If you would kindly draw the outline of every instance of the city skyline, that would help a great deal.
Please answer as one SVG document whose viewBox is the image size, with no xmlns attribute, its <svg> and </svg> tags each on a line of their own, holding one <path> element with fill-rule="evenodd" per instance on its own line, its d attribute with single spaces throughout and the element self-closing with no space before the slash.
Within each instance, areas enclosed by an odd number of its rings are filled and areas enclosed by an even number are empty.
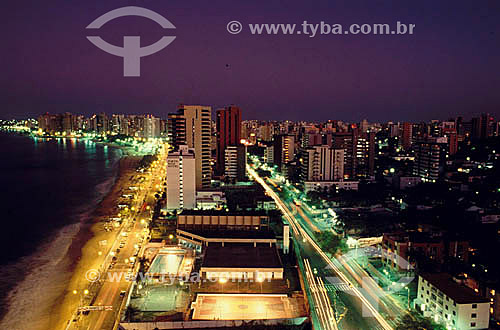
<svg viewBox="0 0 500 330">
<path fill-rule="evenodd" d="M 59 312 L 53 323 L 66 323 L 71 328 L 106 329 L 119 322 L 125 329 L 161 323 L 146 318 L 153 310 L 161 315 L 182 308 L 182 322 L 210 321 L 206 328 L 219 326 L 219 320 L 260 319 L 301 319 L 303 324 L 330 330 L 349 328 L 398 330 L 412 319 L 415 324 L 407 329 L 486 329 L 500 319 L 498 280 L 499 269 L 494 257 L 500 232 L 498 160 L 500 156 L 500 122 L 490 114 L 482 114 L 468 121 L 458 117 L 451 121 L 369 123 L 366 119 L 356 124 L 334 120 L 323 123 L 280 121 L 240 121 L 244 109 L 234 106 L 218 109 L 216 118 L 210 118 L 211 107 L 183 104 L 165 120 L 149 115 L 105 115 L 41 114 L 37 120 L 1 121 L 2 138 L 23 139 L 45 159 L 49 145 L 56 148 L 54 157 L 73 157 L 77 152 L 121 155 L 120 165 L 130 162 L 127 172 L 119 178 L 112 202 L 104 204 L 106 216 L 95 217 L 99 245 L 90 239 L 84 246 L 95 246 L 83 257 L 96 265 L 73 273 L 83 284 L 67 283 L 65 301 L 72 313 Z M 303 282 L 292 273 L 284 270 L 291 267 L 301 271 Z M 224 312 L 214 311 L 213 305 L 225 304 Z M 380 297 L 380 304 L 372 304 L 368 297 Z M 264 308 L 256 302 L 264 299 L 269 303 Z M 11 317 L 6 322 L 20 322 Z"/>
<path fill-rule="evenodd" d="M 135 113 L 113 112 L 106 111 L 83 113 L 68 111 L 58 112 L 54 111 L 52 112 L 48 111 L 41 113 L 35 113 L 29 116 L 23 115 L 16 117 L 0 117 L 1 120 L 6 122 L 10 120 L 19 121 L 32 119 L 36 120 L 43 115 L 59 115 L 70 114 L 74 116 L 81 116 L 88 119 L 103 114 L 110 118 L 114 116 L 145 117 L 151 116 L 158 119 L 164 120 L 168 120 L 168 116 L 176 111 L 180 107 L 187 105 L 206 107 L 211 108 L 212 122 L 216 123 L 216 117 L 217 111 L 230 107 L 237 107 L 243 109 L 237 104 L 233 104 L 217 107 L 203 103 L 192 104 L 180 103 L 160 116 L 150 112 L 140 113 Z M 242 118 L 242 122 L 260 121 L 263 122 L 292 122 L 301 123 L 320 124 L 334 121 L 338 121 L 346 123 L 361 123 L 365 121 L 369 123 L 386 123 L 390 122 L 395 123 L 425 123 L 434 121 L 441 122 L 454 121 L 458 118 L 465 120 L 471 120 L 479 117 L 483 115 L 487 115 L 493 118 L 500 118 L 493 113 L 485 112 L 473 112 L 466 115 L 460 113 L 452 114 L 446 117 L 432 117 L 427 119 L 417 120 L 402 120 L 392 119 L 382 120 L 378 119 L 372 120 L 365 117 L 354 120 L 346 120 L 335 116 L 322 120 L 314 120 L 300 119 L 296 120 L 284 119 Z"/>
<path fill-rule="evenodd" d="M 2 2 L 2 76 L 0 80 L 0 117 L 2 240 L 0 244 L 0 329 L 17 330 L 257 329 L 262 330 L 500 330 L 500 63 L 500 0 L 450 0 L 434 1 L 356 0 L 180 1 L 27 0 Z"/>
</svg>

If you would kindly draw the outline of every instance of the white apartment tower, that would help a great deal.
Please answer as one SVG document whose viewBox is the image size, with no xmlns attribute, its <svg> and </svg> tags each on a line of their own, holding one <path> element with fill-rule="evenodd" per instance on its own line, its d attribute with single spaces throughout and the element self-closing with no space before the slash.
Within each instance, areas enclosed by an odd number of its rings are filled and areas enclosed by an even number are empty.
<svg viewBox="0 0 500 330">
<path fill-rule="evenodd" d="M 211 107 L 198 105 L 180 105 L 176 114 L 168 114 L 169 120 L 169 133 L 170 143 L 175 150 L 181 145 L 186 145 L 190 148 L 193 148 L 196 156 L 196 188 L 199 190 L 205 188 L 209 188 L 211 183 L 211 166 L 210 162 L 211 158 Z"/>
<path fill-rule="evenodd" d="M 326 145 L 316 146 L 307 148 L 303 151 L 301 159 L 301 173 L 303 181 L 338 181 L 343 179 L 344 175 L 344 149 L 332 148 Z"/>
<path fill-rule="evenodd" d="M 195 153 L 193 148 L 189 148 L 185 145 L 180 145 L 178 151 L 169 153 L 167 160 L 167 167 L 166 171 L 167 181 L 167 210 L 186 209 L 194 209 L 196 205 L 196 168 Z"/>
</svg>

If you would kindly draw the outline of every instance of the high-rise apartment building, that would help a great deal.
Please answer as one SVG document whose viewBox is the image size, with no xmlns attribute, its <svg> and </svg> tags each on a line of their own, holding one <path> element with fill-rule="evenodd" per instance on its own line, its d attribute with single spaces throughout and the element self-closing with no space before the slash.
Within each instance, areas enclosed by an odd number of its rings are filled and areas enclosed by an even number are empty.
<svg viewBox="0 0 500 330">
<path fill-rule="evenodd" d="M 216 152 L 217 156 L 216 168 L 218 174 L 223 174 L 225 167 L 225 151 L 227 146 L 236 146 L 240 144 L 241 136 L 241 109 L 235 106 L 229 106 L 222 109 L 218 109 L 216 113 L 217 150 Z"/>
<path fill-rule="evenodd" d="M 167 210 L 184 209 L 194 209 L 196 205 L 196 180 L 195 175 L 196 169 L 195 150 L 184 145 L 180 145 L 177 151 L 170 152 L 167 158 L 167 166 L 166 170 L 167 180 Z"/>
<path fill-rule="evenodd" d="M 155 117 L 151 115 L 146 115 L 145 117 L 144 115 L 143 128 L 143 137 L 146 138 L 155 138 L 160 136 L 160 119 Z"/>
<path fill-rule="evenodd" d="M 375 162 L 375 132 L 362 132 L 358 129 L 353 129 L 353 140 L 355 141 L 353 153 L 354 165 L 354 172 L 355 176 L 360 176 L 364 177 L 373 176 L 374 172 Z"/>
<path fill-rule="evenodd" d="M 344 179 L 344 149 L 335 149 L 323 144 L 322 146 L 315 146 L 304 149 L 301 154 L 301 179 L 305 181 L 338 181 Z"/>
<path fill-rule="evenodd" d="M 98 134 L 105 134 L 108 132 L 109 128 L 109 120 L 108 116 L 104 113 L 101 113 L 94 116 L 94 131 Z"/>
<path fill-rule="evenodd" d="M 415 161 L 413 167 L 413 174 L 422 178 L 423 181 L 434 182 L 439 178 L 441 168 L 444 162 L 447 150 L 447 137 L 436 138 L 430 137 L 426 139 L 415 142 Z"/>
<path fill-rule="evenodd" d="M 240 144 L 236 146 L 227 146 L 225 149 L 225 168 L 224 172 L 224 176 L 235 181 L 246 181 L 246 167 L 247 161 L 246 146 L 241 144 Z"/>
<path fill-rule="evenodd" d="M 402 140 L 402 146 L 405 151 L 409 151 L 411 147 L 412 143 L 412 130 L 413 126 L 412 123 L 406 122 L 403 123 Z"/>
<path fill-rule="evenodd" d="M 264 160 L 266 163 L 271 165 L 274 164 L 274 145 L 273 143 L 269 143 L 265 146 L 264 155 Z"/>
<path fill-rule="evenodd" d="M 196 161 L 196 190 L 210 187 L 211 179 L 211 167 L 210 163 L 211 155 L 211 107 L 198 105 L 180 105 L 176 114 L 168 114 L 169 126 L 169 133 L 170 143 L 175 151 L 180 145 L 185 144 L 190 148 L 194 149 Z"/>
<path fill-rule="evenodd" d="M 344 175 L 350 178 L 355 177 L 354 154 L 354 142 L 355 144 L 354 138 L 352 132 L 341 132 L 335 133 L 331 136 L 331 146 L 338 149 L 344 149 L 345 153 L 344 154 Z"/>
<path fill-rule="evenodd" d="M 375 132 L 363 132 L 359 129 L 354 127 L 348 132 L 344 132 L 334 133 L 331 137 L 331 143 L 327 143 L 335 148 L 345 149 L 344 175 L 348 177 L 348 178 L 372 176 L 374 173 L 375 145 Z"/>
<path fill-rule="evenodd" d="M 274 136 L 274 146 L 273 150 L 274 154 L 273 160 L 280 170 L 282 169 L 284 165 L 293 159 L 295 155 L 295 135 L 282 134 Z"/>
</svg>

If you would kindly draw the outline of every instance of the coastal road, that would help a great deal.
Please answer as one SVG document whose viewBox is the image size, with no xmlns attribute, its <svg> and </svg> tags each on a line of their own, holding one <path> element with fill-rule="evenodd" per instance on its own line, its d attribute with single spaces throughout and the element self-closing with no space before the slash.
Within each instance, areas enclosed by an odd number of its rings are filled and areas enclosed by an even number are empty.
<svg viewBox="0 0 500 330">
<path fill-rule="evenodd" d="M 91 311 L 86 315 L 81 315 L 79 321 L 74 328 L 81 329 L 112 329 L 123 299 L 126 299 L 126 295 L 120 295 L 120 291 L 128 291 L 131 282 L 126 280 L 127 275 L 131 270 L 132 263 L 129 258 L 134 256 L 137 247 L 144 242 L 147 234 L 144 230 L 147 226 L 149 218 L 149 212 L 136 211 L 127 220 L 124 225 L 113 246 L 113 251 L 117 259 L 115 265 L 100 275 L 101 287 L 91 306 L 112 306 L 112 311 Z M 139 208 L 143 203 L 145 197 L 143 194 L 133 206 Z M 121 249 L 119 247 L 121 242 L 126 242 Z M 119 254 L 115 248 L 119 248 Z"/>
<path fill-rule="evenodd" d="M 137 253 L 140 247 L 147 242 L 149 232 L 147 228 L 151 219 L 152 212 L 156 199 L 154 195 L 159 190 L 164 179 L 165 171 L 160 161 L 152 164 L 149 170 L 142 174 L 145 179 L 139 186 L 136 200 L 131 205 L 134 211 L 125 219 L 120 231 L 112 245 L 111 256 L 105 266 L 106 271 L 99 275 L 101 286 L 95 298 L 92 302 L 91 306 L 111 306 L 112 310 L 91 311 L 86 315 L 81 314 L 78 319 L 69 329 L 84 329 L 91 330 L 113 329 L 120 316 L 120 311 L 129 294 L 132 283 L 127 277 L 137 271 Z M 114 265 L 107 265 L 113 256 L 117 257 Z M 159 158 L 165 157 L 165 153 L 160 153 Z"/>
</svg>

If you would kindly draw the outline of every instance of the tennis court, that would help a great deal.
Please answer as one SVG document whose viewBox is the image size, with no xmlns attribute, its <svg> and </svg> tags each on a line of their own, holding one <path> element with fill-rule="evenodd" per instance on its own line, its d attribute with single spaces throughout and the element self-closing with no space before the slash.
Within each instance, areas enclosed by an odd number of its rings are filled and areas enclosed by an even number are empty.
<svg viewBox="0 0 500 330">
<path fill-rule="evenodd" d="M 269 319 L 277 319 L 294 317 L 288 299 L 286 295 L 272 295 L 218 294 L 199 294 L 192 306 L 194 308 L 193 319 L 196 320 L 246 320 Z"/>
</svg>

